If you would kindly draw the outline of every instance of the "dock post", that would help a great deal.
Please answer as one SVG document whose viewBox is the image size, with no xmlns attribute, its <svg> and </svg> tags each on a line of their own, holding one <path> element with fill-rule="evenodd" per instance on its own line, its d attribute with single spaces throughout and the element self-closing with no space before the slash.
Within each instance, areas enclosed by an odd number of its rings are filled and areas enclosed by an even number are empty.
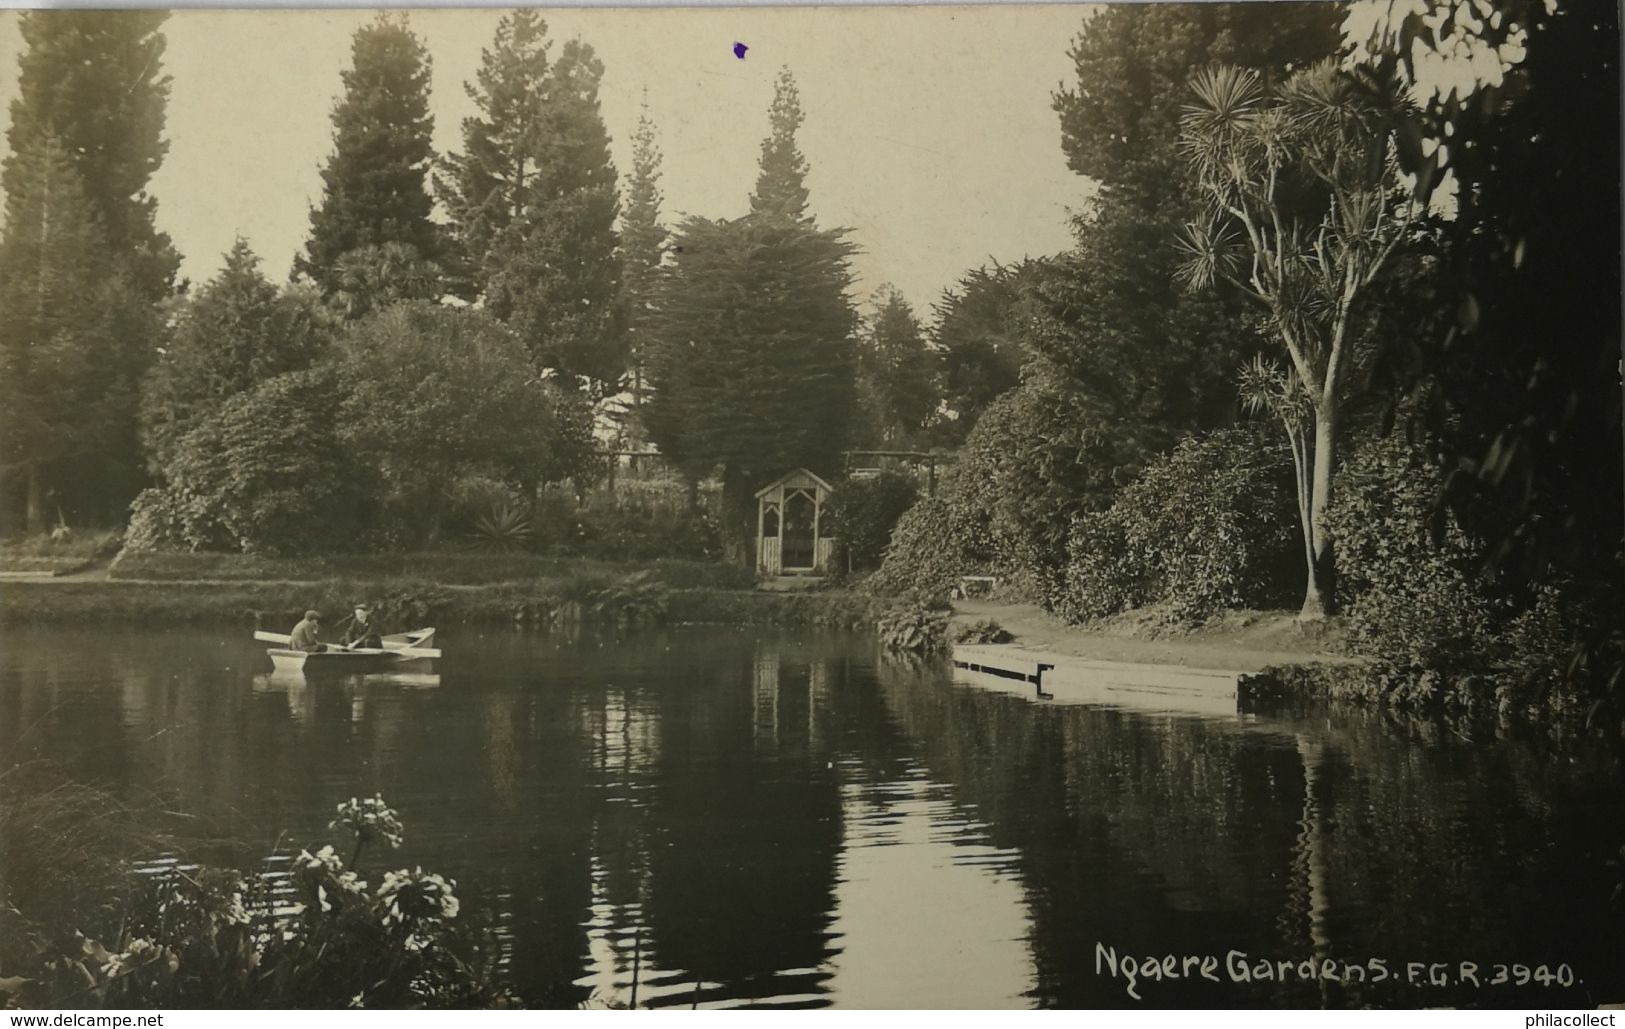
<svg viewBox="0 0 1625 1029">
<path fill-rule="evenodd" d="M 1037 663 L 1034 675 L 1032 676 L 1032 680 L 1035 685 L 1037 698 L 1045 698 L 1052 697 L 1054 694 L 1046 694 L 1043 689 L 1043 677 L 1045 672 L 1055 668 L 1055 664 Z"/>
</svg>

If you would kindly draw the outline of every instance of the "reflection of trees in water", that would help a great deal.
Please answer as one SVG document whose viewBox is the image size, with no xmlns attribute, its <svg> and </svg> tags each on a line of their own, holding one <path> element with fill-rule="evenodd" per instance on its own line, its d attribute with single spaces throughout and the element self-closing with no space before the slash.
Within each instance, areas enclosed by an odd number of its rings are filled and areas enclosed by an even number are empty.
<svg viewBox="0 0 1625 1029">
<path fill-rule="evenodd" d="M 683 970 L 691 978 L 724 985 L 729 997 L 779 997 L 820 992 L 821 967 L 831 953 L 827 938 L 841 835 L 840 787 L 826 755 L 810 746 L 818 709 L 811 694 L 815 681 L 827 682 L 827 671 L 811 672 L 824 656 L 794 645 L 764 641 L 756 646 L 746 637 L 726 662 L 707 662 L 707 679 L 662 697 L 661 787 L 652 811 L 649 912 L 654 955 L 662 968 Z"/>
<path fill-rule="evenodd" d="M 0 759 L 48 756 L 86 781 L 161 794 L 167 808 L 197 815 L 198 834 L 237 840 L 218 860 L 258 861 L 285 830 L 283 849 L 323 842 L 334 802 L 380 789 L 408 820 L 407 845 L 370 868 L 422 865 L 455 877 L 471 912 L 492 908 L 510 933 L 509 969 L 532 1004 L 574 1004 L 603 969 L 624 987 L 630 980 L 631 930 L 643 923 L 644 973 L 684 980 L 662 987 L 645 978 L 643 998 L 686 1004 L 694 977 L 708 982 L 705 998 L 818 993 L 832 947 L 828 937 L 843 830 L 841 789 L 881 811 L 895 800 L 884 787 L 925 767 L 985 824 L 991 845 L 1019 850 L 1041 1004 L 1130 1004 L 1122 989 L 1093 975 L 1095 942 L 1139 953 L 1247 951 L 1260 957 L 1571 962 L 1601 1001 L 1625 998 L 1625 936 L 1606 902 L 1617 875 L 1603 863 L 1622 843 L 1620 773 L 1615 754 L 1572 741 L 1359 711 L 1270 717 L 1253 726 L 1044 705 L 983 691 L 945 687 L 940 666 L 884 663 L 874 674 L 846 648 L 731 631 L 648 633 L 621 645 L 500 634 L 460 643 L 436 690 L 366 682 L 361 720 L 345 683 L 302 683 L 300 695 L 262 688 L 263 648 L 223 647 L 214 632 L 158 637 L 53 631 L 22 647 L 10 637 L 0 684 Z M 1318 988 L 1153 985 L 1148 1004 L 1320 1003 Z M 1328 1004 L 1562 1003 L 1559 991 L 1459 994 L 1369 988 L 1327 990 Z"/>
<path fill-rule="evenodd" d="M 884 667 L 879 677 L 888 708 L 934 775 L 954 784 L 963 802 L 973 804 L 997 845 L 1020 849 L 1032 920 L 1032 947 L 1037 967 L 1036 1002 L 1062 1006 L 1119 1006 L 1135 1004 L 1121 985 L 1093 974 L 1096 943 L 1143 956 L 1281 948 L 1272 916 L 1280 902 L 1280 887 L 1270 879 L 1284 873 L 1294 828 L 1276 815 L 1302 795 L 1296 753 L 1279 747 L 1245 746 L 1237 736 L 1179 719 L 1073 706 L 1037 706 L 1015 697 L 974 689 L 949 689 L 935 675 L 908 675 Z M 1258 1003 L 1259 993 L 1184 981 L 1158 984 L 1144 991 L 1150 1004 Z"/>
<path fill-rule="evenodd" d="M 604 1001 L 629 1001 L 635 939 L 641 928 L 641 1003 L 689 1003 L 694 981 L 705 979 L 704 1000 L 816 991 L 823 960 L 840 832 L 838 791 L 825 757 L 811 749 L 819 723 L 816 693 L 829 678 L 819 653 L 790 643 L 757 645 L 748 634 L 675 632 L 643 635 L 625 650 L 588 641 L 552 640 L 538 657 L 534 640 L 511 656 L 493 653 L 494 668 L 555 661 L 535 688 L 493 691 L 483 697 L 479 725 L 488 745 L 513 737 L 514 751 L 486 756 L 491 796 L 511 800 L 497 816 L 523 826 L 522 853 L 500 887 L 513 911 L 512 972 L 531 1003 L 570 1006 L 596 991 Z M 777 738 L 764 711 L 765 738 L 757 736 L 757 704 L 778 713 Z M 778 687 L 767 696 L 767 670 Z"/>
<path fill-rule="evenodd" d="M 1609 911 L 1606 903 L 1615 881 L 1603 863 L 1617 846 L 1622 830 L 1618 756 L 1599 746 L 1552 747 L 1536 741 L 1471 740 L 1434 724 L 1418 723 L 1397 730 L 1391 715 L 1349 711 L 1322 729 L 1326 875 L 1333 901 L 1327 922 L 1338 949 L 1348 954 L 1410 952 L 1405 960 L 1492 963 L 1571 963 L 1595 991 L 1592 1002 L 1625 995 L 1625 937 L 1618 912 Z M 1543 988 L 1521 995 L 1527 1003 L 1560 1004 L 1563 991 Z M 1518 993 L 1501 992 L 1472 1002 L 1505 1004 Z M 1430 992 L 1414 1003 L 1434 1002 Z"/>
<path fill-rule="evenodd" d="M 1603 890 L 1600 846 L 1567 848 L 1560 841 L 1585 830 L 1603 797 L 1617 809 L 1620 778 L 1611 765 L 1584 773 L 1546 761 L 1533 749 L 1451 739 L 1418 742 L 1374 717 L 1249 725 L 1079 707 L 1041 706 L 987 691 L 945 687 L 939 677 L 883 666 L 879 676 L 887 707 L 927 764 L 989 822 L 995 843 L 1021 849 L 1031 908 L 1041 1004 L 1127 1004 L 1122 989 L 1093 975 L 1095 941 L 1139 954 L 1248 952 L 1256 958 L 1418 961 L 1581 961 L 1620 992 L 1621 945 L 1606 933 L 1618 926 L 1596 910 Z M 1156 983 L 1150 1003 L 1423 1004 L 1506 1001 L 1458 991 L 1323 987 L 1294 981 L 1255 988 Z"/>
</svg>

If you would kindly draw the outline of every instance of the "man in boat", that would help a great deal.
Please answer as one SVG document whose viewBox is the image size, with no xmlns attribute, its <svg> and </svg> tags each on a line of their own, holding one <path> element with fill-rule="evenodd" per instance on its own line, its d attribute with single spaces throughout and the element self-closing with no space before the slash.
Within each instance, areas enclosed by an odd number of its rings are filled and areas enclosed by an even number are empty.
<svg viewBox="0 0 1625 1029">
<path fill-rule="evenodd" d="M 371 608 L 362 602 L 356 605 L 352 616 L 346 623 L 345 630 L 342 635 L 346 647 L 358 648 L 382 649 L 381 633 L 372 617 Z"/>
<path fill-rule="evenodd" d="M 294 628 L 290 635 L 289 648 L 307 652 L 321 652 L 325 647 L 319 640 L 319 613 L 314 610 L 307 610 L 303 619 Z"/>
</svg>

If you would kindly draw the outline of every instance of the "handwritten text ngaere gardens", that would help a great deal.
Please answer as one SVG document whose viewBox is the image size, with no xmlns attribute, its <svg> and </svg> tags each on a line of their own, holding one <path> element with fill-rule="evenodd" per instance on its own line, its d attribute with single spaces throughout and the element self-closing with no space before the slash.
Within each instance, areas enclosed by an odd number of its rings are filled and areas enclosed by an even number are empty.
<svg viewBox="0 0 1625 1029">
<path fill-rule="evenodd" d="M 1234 983 L 1327 981 L 1345 984 L 1407 984 L 1419 987 L 1531 985 L 1569 987 L 1576 982 L 1572 968 L 1565 963 L 1556 966 L 1471 962 L 1394 962 L 1381 958 L 1370 958 L 1362 962 L 1307 958 L 1298 960 L 1261 958 L 1233 949 L 1222 955 L 1175 955 L 1131 956 L 1097 941 L 1095 949 L 1095 974 L 1123 980 L 1128 996 L 1141 1001 L 1140 987 L 1147 983 L 1192 979 Z"/>
</svg>

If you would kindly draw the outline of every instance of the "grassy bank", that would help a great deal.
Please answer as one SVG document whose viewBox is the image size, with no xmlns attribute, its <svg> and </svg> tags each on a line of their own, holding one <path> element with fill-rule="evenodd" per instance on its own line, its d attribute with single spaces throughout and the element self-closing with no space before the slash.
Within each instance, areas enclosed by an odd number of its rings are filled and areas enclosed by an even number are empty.
<svg viewBox="0 0 1625 1029">
<path fill-rule="evenodd" d="M 579 622 L 642 623 L 715 623 L 720 624 L 854 627 L 873 624 L 872 603 L 866 596 L 837 592 L 781 594 L 711 587 L 674 588 L 647 574 L 623 572 L 620 576 L 531 581 L 484 586 L 456 586 L 422 580 L 329 579 L 313 582 L 169 582 L 116 580 L 96 582 L 17 582 L 0 585 L 0 624 L 126 622 L 154 625 L 221 624 L 286 631 L 307 607 L 338 617 L 360 598 L 370 600 L 387 625 L 517 624 L 538 627 Z"/>
<path fill-rule="evenodd" d="M 0 544 L 0 572 L 52 575 L 71 573 L 107 560 L 117 553 L 121 544 L 121 534 L 115 531 L 88 531 L 80 530 L 48 535 L 44 534 L 7 540 Z"/>
<path fill-rule="evenodd" d="M 471 586 L 548 581 L 567 583 L 574 580 L 610 582 L 636 572 L 670 588 L 748 589 L 754 585 L 754 574 L 742 567 L 705 562 L 673 560 L 620 564 L 583 558 L 447 550 L 393 554 L 366 554 L 307 557 L 277 557 L 199 552 L 154 552 L 121 554 L 108 573 L 115 580 L 249 582 L 348 580 L 368 582 L 408 581 Z"/>
<path fill-rule="evenodd" d="M 1232 611 L 1210 619 L 1200 627 L 1170 625 L 1146 612 L 1134 612 L 1082 626 L 1072 625 L 1034 605 L 986 600 L 956 601 L 952 629 L 990 621 L 1014 635 L 1016 642 L 1025 647 L 1092 660 L 1221 668 L 1253 673 L 1284 666 L 1320 665 L 1345 668 L 1352 679 L 1361 675 L 1367 662 L 1349 655 L 1340 627 L 1334 623 L 1302 624 L 1292 612 Z"/>
</svg>

